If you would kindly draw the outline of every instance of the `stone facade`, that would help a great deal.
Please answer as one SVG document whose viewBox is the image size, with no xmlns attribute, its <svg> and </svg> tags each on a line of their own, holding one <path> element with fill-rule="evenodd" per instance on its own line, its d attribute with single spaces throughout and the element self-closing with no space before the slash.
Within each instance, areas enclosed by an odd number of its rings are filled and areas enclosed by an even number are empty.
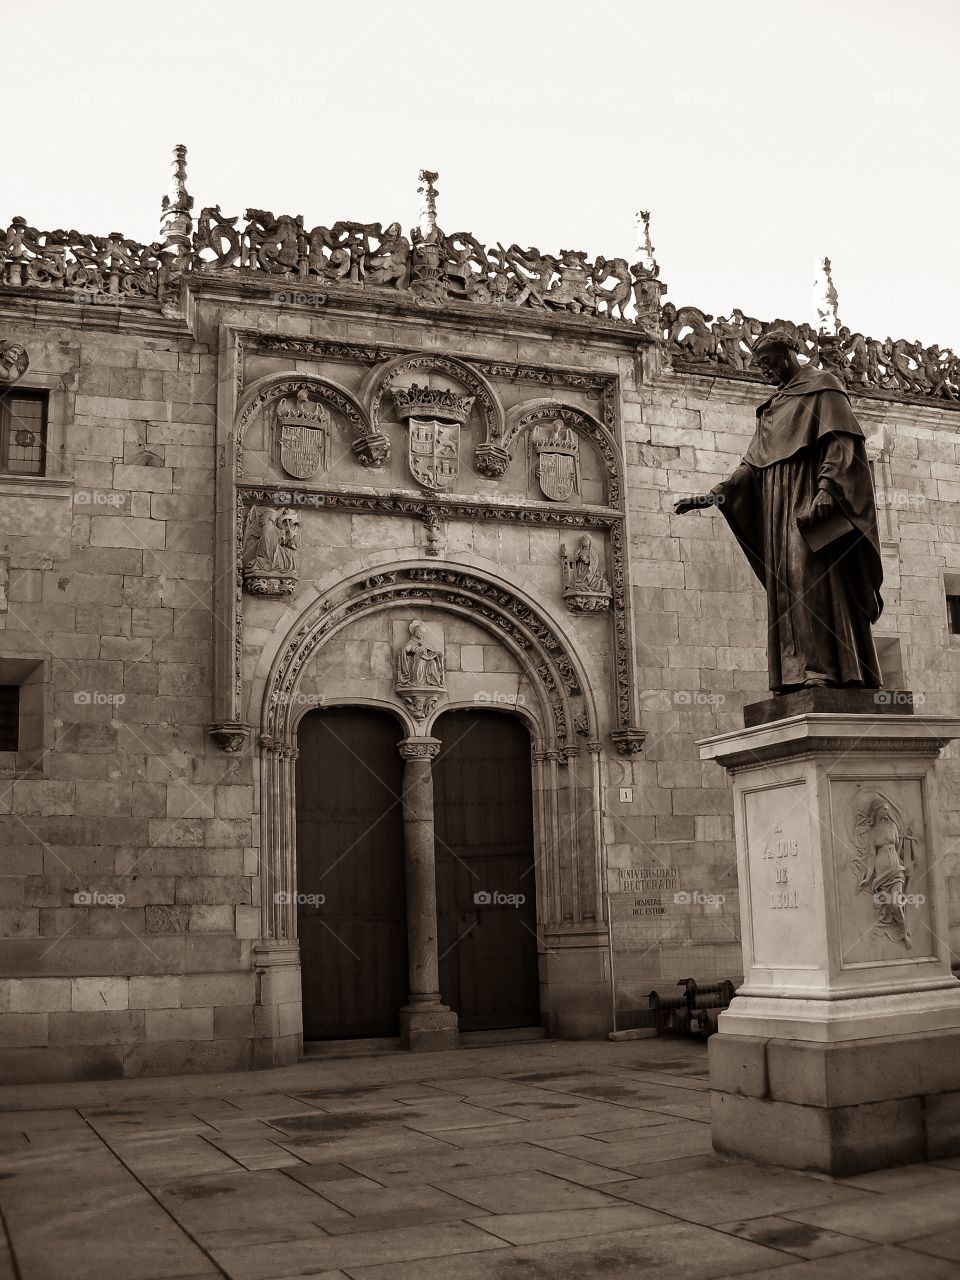
<svg viewBox="0 0 960 1280">
<path fill-rule="evenodd" d="M 708 488 L 737 465 L 765 389 L 748 369 L 687 358 L 644 309 L 624 320 L 625 298 L 659 300 L 653 256 L 602 308 L 568 262 L 537 305 L 495 281 L 442 294 L 429 282 L 436 225 L 426 202 L 408 288 L 388 273 L 391 251 L 379 246 L 380 277 L 354 278 L 320 237 L 324 266 L 296 271 L 274 219 L 251 251 L 192 258 L 182 162 L 164 207 L 165 239 L 138 267 L 125 240 L 100 246 L 96 280 L 31 269 L 8 232 L 0 336 L 30 357 L 15 385 L 49 392 L 45 475 L 0 475 L 0 683 L 21 685 L 20 750 L 0 755 L 0 1076 L 28 1080 L 244 1068 L 293 1061 L 302 1047 L 295 872 L 297 723 L 307 711 L 336 703 L 389 708 L 407 741 L 426 739 L 443 709 L 486 705 L 520 717 L 531 733 L 542 1017 L 551 1034 L 589 1037 L 635 1022 L 650 989 L 742 976 L 732 809 L 725 771 L 699 758 L 696 740 L 741 725 L 743 704 L 766 695 L 764 597 L 718 514 L 675 518 L 673 499 Z M 886 609 L 878 629 L 890 685 L 924 694 L 926 710 L 954 714 L 960 694 L 960 640 L 948 633 L 944 594 L 960 594 L 960 462 L 952 397 L 869 392 L 855 399 L 874 457 L 886 573 Z M 396 677 L 396 650 L 416 620 L 442 639 L 444 685 L 406 699 Z M 947 839 L 960 835 L 960 773 L 950 758 L 937 766 Z M 951 938 L 960 938 L 960 860 L 947 851 Z M 195 252 L 212 243 L 208 216 Z"/>
</svg>

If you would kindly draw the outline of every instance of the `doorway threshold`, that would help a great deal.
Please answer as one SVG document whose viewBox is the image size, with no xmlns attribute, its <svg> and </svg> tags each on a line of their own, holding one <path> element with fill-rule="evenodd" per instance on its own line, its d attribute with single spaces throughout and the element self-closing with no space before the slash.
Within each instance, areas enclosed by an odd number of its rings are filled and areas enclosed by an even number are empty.
<svg viewBox="0 0 960 1280">
<path fill-rule="evenodd" d="M 304 1041 L 303 1052 L 303 1059 L 366 1056 L 398 1052 L 403 1052 L 400 1037 L 378 1037 L 376 1038 L 309 1041 Z"/>
<path fill-rule="evenodd" d="M 528 1042 L 546 1039 L 548 1034 L 543 1026 L 532 1026 L 530 1027 L 508 1028 L 460 1032 L 460 1047 L 465 1048 L 474 1048 Z"/>
</svg>

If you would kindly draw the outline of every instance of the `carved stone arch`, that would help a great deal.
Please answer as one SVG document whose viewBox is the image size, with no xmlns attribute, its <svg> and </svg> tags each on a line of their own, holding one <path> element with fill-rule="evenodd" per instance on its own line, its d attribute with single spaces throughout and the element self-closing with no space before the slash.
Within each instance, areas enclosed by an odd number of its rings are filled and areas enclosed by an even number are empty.
<svg viewBox="0 0 960 1280">
<path fill-rule="evenodd" d="M 466 363 L 453 357 L 431 353 L 419 353 L 399 357 L 372 369 L 361 392 L 373 431 L 380 431 L 381 417 L 384 397 L 397 377 L 407 372 L 436 370 L 461 383 L 474 397 L 483 420 L 484 440 L 498 445 L 504 431 L 505 419 L 503 407 L 493 387 L 483 375 Z"/>
<path fill-rule="evenodd" d="M 256 414 L 263 411 L 273 402 L 285 396 L 294 397 L 301 390 L 306 390 L 346 421 L 353 437 L 351 447 L 358 459 L 363 465 L 380 467 L 389 457 L 389 441 L 372 430 L 369 419 L 361 403 L 352 393 L 331 380 L 314 374 L 283 372 L 268 375 L 254 382 L 244 393 L 238 405 L 236 421 L 236 474 L 238 480 L 243 478 L 243 440 L 246 429 Z"/>
<path fill-rule="evenodd" d="M 602 461 L 606 477 L 606 499 L 609 506 L 622 508 L 624 497 L 622 454 L 615 438 L 606 426 L 580 407 L 550 398 L 538 398 L 514 406 L 508 411 L 503 436 L 500 442 L 503 455 L 503 469 L 497 474 L 503 474 L 511 459 L 513 445 L 524 432 L 546 421 L 561 421 L 593 444 Z"/>
<path fill-rule="evenodd" d="M 262 946 L 296 947 L 296 787 L 297 727 L 307 711 L 317 706 L 345 704 L 374 706 L 394 713 L 405 740 L 424 741 L 426 720 L 414 724 L 407 709 L 373 689 L 369 697 L 352 690 L 317 703 L 299 695 L 310 657 L 352 623 L 374 612 L 424 608 L 462 617 L 487 630 L 514 657 L 531 694 L 529 703 L 495 708 L 519 714 L 531 733 L 531 769 L 535 817 L 535 860 L 545 928 L 579 924 L 596 929 L 603 918 L 600 748 L 596 711 L 586 672 L 568 637 L 535 601 L 497 576 L 447 561 L 425 568 L 421 560 L 358 568 L 339 581 L 325 584 L 294 617 L 290 611 L 254 681 L 260 704 L 258 732 Z M 445 710 L 478 705 L 458 697 L 440 702 L 429 720 L 430 727 Z"/>
<path fill-rule="evenodd" d="M 426 722 L 423 732 L 432 735 L 437 722 L 448 711 L 482 709 L 515 716 L 522 721 L 531 738 L 531 750 L 537 752 L 546 751 L 542 733 L 543 725 L 525 704 L 485 702 L 479 704 L 475 701 L 467 701 L 459 699 L 451 699 L 437 706 Z"/>
<path fill-rule="evenodd" d="M 560 750 L 566 759 L 579 753 L 578 737 L 594 740 L 598 737 L 597 716 L 586 675 L 571 643 L 533 600 L 502 580 L 477 570 L 445 562 L 426 569 L 417 561 L 373 571 L 363 570 L 313 599 L 292 625 L 275 655 L 262 695 L 259 732 L 272 742 L 292 743 L 292 708 L 296 708 L 300 680 L 309 656 L 349 622 L 370 612 L 410 605 L 428 606 L 461 615 L 492 632 L 514 655 L 548 710 L 544 731 L 550 748 Z"/>
</svg>

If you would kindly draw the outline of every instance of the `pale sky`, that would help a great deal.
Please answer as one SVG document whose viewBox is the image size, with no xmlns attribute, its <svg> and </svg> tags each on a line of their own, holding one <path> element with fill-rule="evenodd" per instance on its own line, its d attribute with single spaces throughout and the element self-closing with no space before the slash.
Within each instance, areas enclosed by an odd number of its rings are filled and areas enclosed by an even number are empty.
<svg viewBox="0 0 960 1280">
<path fill-rule="evenodd" d="M 522 0 L 401 4 L 287 0 L 281 4 L 34 0 L 5 10 L 0 106 L 8 128 L 1 221 L 22 213 L 32 225 L 153 240 L 173 144 L 189 146 L 189 188 L 197 203 L 240 215 L 250 206 L 305 216 L 307 226 L 341 220 L 416 223 L 418 169 L 438 169 L 440 226 L 471 231 L 481 240 L 632 257 L 636 208 L 651 210 L 653 239 L 671 300 L 723 315 L 736 306 L 761 318 L 811 319 L 811 283 L 818 254 L 832 258 L 842 321 L 877 337 L 906 337 L 960 348 L 957 161 L 960 5 L 954 0 L 813 0 L 785 3 Z"/>
</svg>

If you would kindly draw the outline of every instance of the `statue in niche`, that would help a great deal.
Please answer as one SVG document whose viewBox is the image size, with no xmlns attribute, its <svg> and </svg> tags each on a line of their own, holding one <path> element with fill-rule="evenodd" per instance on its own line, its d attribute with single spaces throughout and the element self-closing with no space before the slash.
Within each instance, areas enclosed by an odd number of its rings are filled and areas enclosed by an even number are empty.
<svg viewBox="0 0 960 1280">
<path fill-rule="evenodd" d="M 611 589 L 601 570 L 600 559 L 589 534 L 584 534 L 580 538 L 573 556 L 568 555 L 566 545 L 561 546 L 562 582 L 562 595 L 568 611 L 576 613 L 592 613 L 608 611 L 611 600 Z"/>
<path fill-rule="evenodd" d="M 874 931 L 902 943 L 908 949 L 913 946 L 905 915 L 907 885 L 919 862 L 915 846 L 917 842 L 911 833 L 898 806 L 886 795 L 877 790 L 857 794 L 854 802 L 853 831 L 854 854 L 851 865 L 858 879 L 858 892 L 870 892 L 877 912 Z"/>
<path fill-rule="evenodd" d="M 779 389 L 758 408 L 756 432 L 736 472 L 705 495 L 677 500 L 676 514 L 718 506 L 766 592 L 768 609 L 768 652 L 770 689 L 777 695 L 812 686 L 880 688 L 882 679 L 870 626 L 880 617 L 882 574 L 875 497 L 862 430 L 853 413 L 845 386 L 834 374 L 798 362 L 799 339 L 793 328 L 781 323 L 759 338 L 754 348 L 755 361 Z"/>
<path fill-rule="evenodd" d="M 256 595 L 280 595 L 291 594 L 295 591 L 298 579 L 297 553 L 299 549 L 299 515 L 291 508 L 253 507 L 248 512 L 244 527 L 242 562 L 244 583 L 250 593 Z"/>
<path fill-rule="evenodd" d="M 426 626 L 422 621 L 414 620 L 409 623 L 409 639 L 403 643 L 396 655 L 395 692 L 410 708 L 415 719 L 424 719 L 434 708 L 445 685 L 444 658 L 442 649 L 434 647 L 426 636 Z"/>
</svg>

